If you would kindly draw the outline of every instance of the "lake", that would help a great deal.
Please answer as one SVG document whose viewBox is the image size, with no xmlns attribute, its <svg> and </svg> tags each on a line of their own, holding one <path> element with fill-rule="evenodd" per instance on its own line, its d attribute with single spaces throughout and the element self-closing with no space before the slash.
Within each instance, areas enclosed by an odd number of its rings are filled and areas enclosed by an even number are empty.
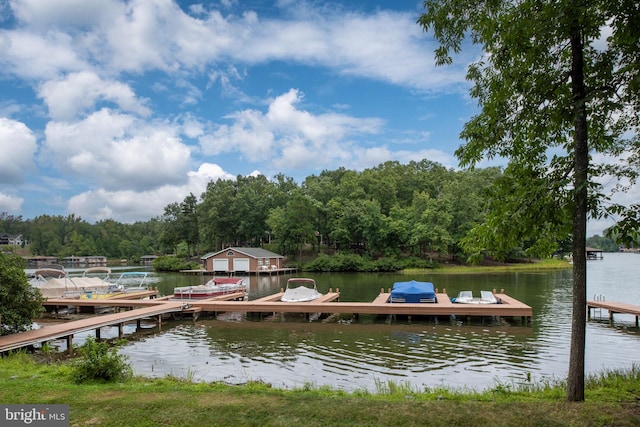
<svg viewBox="0 0 640 427">
<path fill-rule="evenodd" d="M 198 381 L 240 384 L 252 381 L 261 381 L 280 388 L 320 387 L 327 386 L 335 389 L 379 391 L 390 383 L 409 386 L 417 390 L 442 386 L 480 390 L 506 385 L 550 379 L 564 379 L 568 371 L 571 317 L 572 284 L 571 270 L 565 271 L 406 276 L 393 274 L 304 274 L 315 279 L 321 292 L 339 287 L 342 301 L 372 301 L 382 288 L 390 288 L 395 281 L 417 280 L 430 281 L 453 297 L 461 290 L 501 290 L 531 306 L 533 310 L 532 323 L 522 324 L 520 320 L 483 318 L 463 319 L 391 319 L 369 316 L 338 322 L 307 321 L 302 317 L 248 319 L 240 313 L 227 313 L 216 319 L 181 320 L 164 323 L 161 329 L 153 328 L 144 333 L 127 335 L 133 339 L 118 351 L 128 357 L 135 373 L 150 377 L 174 376 Z M 628 368 L 640 362 L 640 334 L 632 315 L 616 315 L 612 325 L 608 320 L 608 313 L 604 310 L 587 323 L 586 356 L 586 373 L 596 373 L 605 369 Z M 640 254 L 606 253 L 603 260 L 588 261 L 588 299 L 602 295 L 609 301 L 629 302 L 640 306 Z M 250 299 L 274 293 L 284 286 L 289 276 L 250 276 Z M 201 277 L 172 274 L 157 274 L 155 283 L 164 294 L 170 293 L 173 287 L 200 283 Z M 103 329 L 102 336 L 107 337 L 109 333 Z"/>
</svg>

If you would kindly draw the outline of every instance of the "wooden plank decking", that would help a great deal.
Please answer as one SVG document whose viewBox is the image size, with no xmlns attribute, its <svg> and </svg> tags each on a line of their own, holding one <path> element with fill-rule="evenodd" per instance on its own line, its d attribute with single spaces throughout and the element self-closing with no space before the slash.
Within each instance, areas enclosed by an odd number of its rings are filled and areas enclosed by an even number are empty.
<svg viewBox="0 0 640 427">
<path fill-rule="evenodd" d="M 47 326 L 43 328 L 4 336 L 0 336 L 0 352 L 8 351 L 52 340 L 63 338 L 67 338 L 68 344 L 68 348 L 71 348 L 71 340 L 74 334 L 91 330 L 98 330 L 102 327 L 117 325 L 121 327 L 125 323 L 143 318 L 159 316 L 166 313 L 177 312 L 182 311 L 184 307 L 183 303 L 175 301 L 163 301 L 146 307 L 128 311 L 103 315 Z"/>
<path fill-rule="evenodd" d="M 609 314 L 609 320 L 613 322 L 613 317 L 615 313 L 635 315 L 635 326 L 639 327 L 640 306 L 624 303 L 617 302 L 595 301 L 587 301 L 588 318 L 590 321 L 592 310 L 599 309 L 606 309 Z"/>
<path fill-rule="evenodd" d="M 271 312 L 294 313 L 351 313 L 358 314 L 446 316 L 450 315 L 471 316 L 501 316 L 524 317 L 529 318 L 533 315 L 531 307 L 503 293 L 496 295 L 502 299 L 502 304 L 453 304 L 446 293 L 437 293 L 437 303 L 388 303 L 390 293 L 382 293 L 371 302 L 334 302 L 339 296 L 339 292 L 326 294 L 324 299 L 301 303 L 288 303 L 267 297 L 252 301 L 192 301 L 192 306 L 201 307 L 203 311 L 222 312 L 226 311 L 243 312 Z"/>
<path fill-rule="evenodd" d="M 268 313 L 303 313 L 397 315 L 440 316 L 489 316 L 520 317 L 527 320 L 533 316 L 531 307 L 501 292 L 495 296 L 501 299 L 502 304 L 453 304 L 445 291 L 436 293 L 437 303 L 389 303 L 390 293 L 382 291 L 372 302 L 337 302 L 341 293 L 331 291 L 314 301 L 299 303 L 280 302 L 281 292 L 251 301 L 241 299 L 247 294 L 243 292 L 200 300 L 179 300 L 160 298 L 143 300 L 111 299 L 80 300 L 58 299 L 49 299 L 44 304 L 50 306 L 85 306 L 127 308 L 131 310 L 111 314 L 101 315 L 51 326 L 36 330 L 0 337 L 0 353 L 60 338 L 67 338 L 68 348 L 72 348 L 71 341 L 73 334 L 95 329 L 98 337 L 100 327 L 118 325 L 122 334 L 122 325 L 131 321 L 149 317 L 160 316 L 166 313 L 181 312 L 195 315 L 202 312 L 245 312 Z M 640 315 L 640 307 L 630 306 L 625 312 Z M 613 306 L 601 306 L 619 313 L 624 304 Z"/>
</svg>

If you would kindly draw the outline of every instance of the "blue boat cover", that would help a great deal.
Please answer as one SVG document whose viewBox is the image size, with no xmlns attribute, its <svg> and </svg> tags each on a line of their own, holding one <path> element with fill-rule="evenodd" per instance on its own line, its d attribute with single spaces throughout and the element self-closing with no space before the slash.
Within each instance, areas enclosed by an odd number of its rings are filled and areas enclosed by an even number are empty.
<svg viewBox="0 0 640 427">
<path fill-rule="evenodd" d="M 429 282 L 420 282 L 413 280 L 408 282 L 395 282 L 391 292 L 391 302 L 421 303 L 422 302 L 436 302 L 436 296 L 433 283 Z"/>
</svg>

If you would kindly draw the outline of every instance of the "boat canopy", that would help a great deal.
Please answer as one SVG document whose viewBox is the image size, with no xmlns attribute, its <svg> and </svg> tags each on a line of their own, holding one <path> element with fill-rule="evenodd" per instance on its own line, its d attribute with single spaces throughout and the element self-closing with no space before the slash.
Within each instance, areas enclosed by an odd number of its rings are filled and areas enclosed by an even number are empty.
<svg viewBox="0 0 640 427">
<path fill-rule="evenodd" d="M 420 282 L 413 280 L 406 282 L 395 282 L 391 291 L 390 302 L 395 303 L 436 303 L 436 296 L 433 283 L 429 282 Z"/>
</svg>

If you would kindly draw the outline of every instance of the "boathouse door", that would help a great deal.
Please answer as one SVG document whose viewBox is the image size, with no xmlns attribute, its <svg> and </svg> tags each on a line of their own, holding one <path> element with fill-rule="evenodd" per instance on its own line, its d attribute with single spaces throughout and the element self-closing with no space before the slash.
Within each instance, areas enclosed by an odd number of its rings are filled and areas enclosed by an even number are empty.
<svg viewBox="0 0 640 427">
<path fill-rule="evenodd" d="M 249 259 L 247 258 L 239 258 L 233 260 L 234 272 L 249 272 L 250 270 L 250 266 Z"/>
<path fill-rule="evenodd" d="M 225 273 L 229 271 L 229 260 L 225 259 L 213 259 L 213 271 L 216 272 L 225 272 Z"/>
</svg>

